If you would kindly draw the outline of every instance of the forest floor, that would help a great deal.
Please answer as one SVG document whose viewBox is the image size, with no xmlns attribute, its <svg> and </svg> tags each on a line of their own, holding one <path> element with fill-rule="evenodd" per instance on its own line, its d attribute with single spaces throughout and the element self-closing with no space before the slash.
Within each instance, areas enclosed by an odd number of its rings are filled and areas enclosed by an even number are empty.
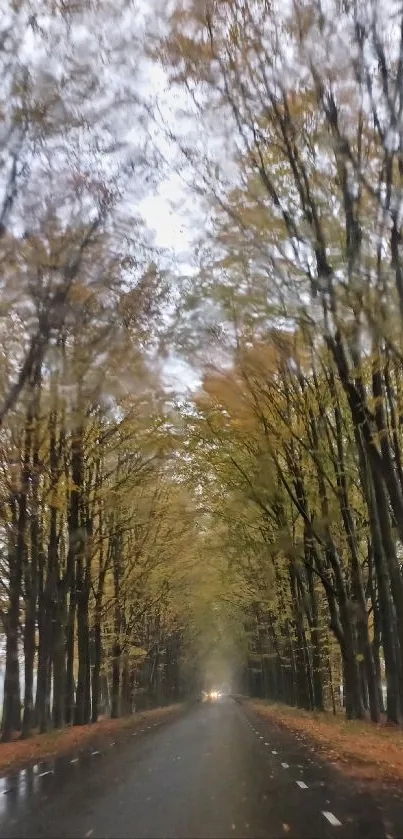
<svg viewBox="0 0 403 839">
<path fill-rule="evenodd" d="M 104 745 L 114 739 L 126 737 L 129 729 L 131 732 L 157 722 L 163 722 L 178 715 L 184 708 L 183 704 L 178 703 L 171 705 L 137 713 L 117 719 L 103 718 L 98 723 L 81 726 L 72 726 L 42 734 L 36 734 L 27 740 L 13 739 L 10 743 L 0 744 L 0 777 L 31 765 L 39 761 L 70 755 L 94 746 Z"/>
<path fill-rule="evenodd" d="M 403 730 L 387 724 L 376 725 L 365 721 L 347 721 L 344 715 L 333 715 L 329 713 L 311 712 L 261 700 L 242 699 L 242 703 L 252 711 L 294 734 L 308 749 L 330 761 L 345 774 L 360 780 L 378 785 L 403 785 Z"/>
</svg>

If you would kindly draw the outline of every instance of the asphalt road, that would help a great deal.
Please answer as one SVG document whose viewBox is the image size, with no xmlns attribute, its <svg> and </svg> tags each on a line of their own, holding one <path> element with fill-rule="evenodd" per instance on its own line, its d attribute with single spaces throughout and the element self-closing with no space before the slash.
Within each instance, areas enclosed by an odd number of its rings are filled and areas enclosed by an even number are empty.
<svg viewBox="0 0 403 839">
<path fill-rule="evenodd" d="M 274 839 L 284 836 L 294 839 L 339 837 L 343 839 L 396 839 L 403 836 L 403 800 L 398 792 L 377 796 L 345 779 L 331 765 L 318 762 L 296 738 L 247 712 L 230 698 L 211 705 L 201 705 L 169 722 L 156 725 L 92 753 L 36 767 L 4 781 L 0 793 L 0 837 L 74 837 L 150 839 L 203 839 L 219 839 L 247 837 L 251 839 Z"/>
</svg>

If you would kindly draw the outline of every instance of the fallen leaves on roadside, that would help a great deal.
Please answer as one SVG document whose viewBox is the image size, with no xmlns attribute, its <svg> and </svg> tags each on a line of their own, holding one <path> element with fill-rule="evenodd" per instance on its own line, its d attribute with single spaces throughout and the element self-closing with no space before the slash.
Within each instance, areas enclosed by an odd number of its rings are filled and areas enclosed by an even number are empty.
<svg viewBox="0 0 403 839">
<path fill-rule="evenodd" d="M 151 721 L 162 720 L 180 711 L 184 707 L 177 704 L 138 713 L 118 719 L 105 718 L 94 724 L 70 727 L 43 734 L 37 734 L 27 740 L 15 739 L 8 743 L 0 744 L 0 776 L 42 760 L 64 756 L 83 749 L 91 745 L 95 746 L 128 729 L 134 730 L 144 724 L 145 720 Z"/>
<path fill-rule="evenodd" d="M 386 724 L 376 725 L 369 722 L 347 721 L 344 716 L 335 716 L 328 714 L 311 713 L 275 704 L 269 704 L 259 700 L 246 700 L 245 704 L 253 711 L 263 717 L 267 718 L 301 738 L 304 744 L 334 763 L 343 773 L 364 780 L 379 783 L 403 782 L 403 732 Z"/>
</svg>

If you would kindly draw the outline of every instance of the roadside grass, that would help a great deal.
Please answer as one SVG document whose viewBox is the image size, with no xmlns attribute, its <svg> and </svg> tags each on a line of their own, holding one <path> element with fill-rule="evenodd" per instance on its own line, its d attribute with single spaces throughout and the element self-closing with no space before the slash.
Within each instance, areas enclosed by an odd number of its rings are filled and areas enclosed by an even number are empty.
<svg viewBox="0 0 403 839">
<path fill-rule="evenodd" d="M 297 735 L 307 748 L 335 764 L 346 775 L 377 784 L 403 784 L 403 730 L 384 723 L 378 725 L 365 721 L 349 721 L 341 714 L 335 716 L 330 713 L 311 712 L 261 700 L 242 699 L 242 703 L 260 716 Z"/>
<path fill-rule="evenodd" d="M 164 721 L 179 714 L 185 708 L 183 704 L 178 703 L 168 706 L 137 713 L 114 720 L 107 718 L 101 719 L 98 723 L 81 726 L 73 726 L 43 734 L 34 734 L 29 740 L 13 739 L 10 743 L 0 744 L 0 777 L 41 761 L 52 759 L 83 751 L 90 746 L 108 745 L 114 738 L 124 739 L 128 731 L 133 732 L 147 724 Z"/>
</svg>

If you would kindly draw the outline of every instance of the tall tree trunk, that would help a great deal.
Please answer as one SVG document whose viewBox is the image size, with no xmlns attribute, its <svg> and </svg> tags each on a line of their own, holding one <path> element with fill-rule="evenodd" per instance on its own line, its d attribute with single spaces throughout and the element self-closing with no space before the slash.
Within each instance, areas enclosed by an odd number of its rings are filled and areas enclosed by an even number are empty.
<svg viewBox="0 0 403 839">
<path fill-rule="evenodd" d="M 319 625 L 319 617 L 316 592 L 315 590 L 312 570 L 310 567 L 307 571 L 308 586 L 310 599 L 311 613 L 308 618 L 310 627 L 310 632 L 312 651 L 312 673 L 314 696 L 314 706 L 317 710 L 324 711 L 323 676 L 321 632 Z M 311 557 L 309 551 L 309 565 L 311 565 Z M 306 545 L 305 550 L 308 550 Z"/>
<path fill-rule="evenodd" d="M 359 652 L 363 657 L 363 666 L 360 666 L 361 689 L 364 705 L 367 709 L 367 690 L 371 718 L 373 722 L 380 722 L 380 711 L 373 657 L 369 632 L 365 593 L 357 541 L 356 529 L 353 514 L 351 508 L 346 474 L 342 420 L 338 397 L 332 373 L 330 379 L 334 408 L 337 452 L 338 458 L 336 476 L 340 509 L 350 553 L 351 567 L 352 591 L 357 612 L 357 635 Z"/>
<path fill-rule="evenodd" d="M 75 694 L 74 665 L 74 649 L 75 633 L 76 611 L 75 576 L 71 576 L 71 584 L 68 611 L 66 639 L 66 680 L 65 703 L 65 720 L 67 725 L 72 724 L 74 712 Z"/>
<path fill-rule="evenodd" d="M 79 560 L 77 571 L 76 583 L 77 599 L 77 637 L 78 659 L 78 670 L 75 711 L 74 716 L 74 725 L 80 725 L 87 724 L 90 720 L 90 706 L 89 685 L 90 663 L 89 632 L 89 617 L 88 613 L 89 599 L 89 592 L 87 588 L 82 567 Z"/>
<path fill-rule="evenodd" d="M 120 588 L 121 578 L 121 536 L 118 532 L 113 535 L 113 569 L 114 591 L 114 635 L 112 649 L 112 682 L 111 715 L 112 718 L 118 718 L 120 714 L 120 684 L 121 662 L 121 639 L 122 621 L 121 604 L 120 600 L 121 594 Z"/>
<path fill-rule="evenodd" d="M 102 646 L 101 625 L 102 591 L 98 587 L 95 603 L 94 626 L 94 646 L 93 644 L 94 653 L 92 675 L 92 705 L 91 720 L 93 723 L 98 722 L 100 693 L 100 678 L 102 658 Z"/>
<path fill-rule="evenodd" d="M 20 594 L 21 590 L 21 567 L 16 556 L 15 531 L 17 527 L 16 512 L 16 506 L 14 502 L 12 512 L 14 520 L 13 534 L 11 534 L 8 550 L 9 578 L 9 602 L 7 614 L 4 623 L 6 634 L 6 662 L 4 686 L 3 714 L 2 723 L 2 742 L 7 742 L 11 739 L 13 731 L 19 728 L 18 721 L 21 712 L 20 699 L 20 679 L 18 651 Z"/>
<path fill-rule="evenodd" d="M 116 614 L 119 610 L 115 610 L 115 616 L 114 626 L 115 636 L 112 648 L 112 680 L 111 713 L 111 718 L 116 720 L 120 715 L 120 676 L 121 656 L 120 633 L 118 629 L 120 625 L 120 615 Z"/>
<path fill-rule="evenodd" d="M 84 457 L 83 450 L 83 427 L 79 421 L 71 434 L 71 473 L 72 487 L 69 502 L 68 527 L 68 547 L 66 577 L 66 585 L 69 597 L 66 649 L 67 662 L 66 667 L 66 721 L 69 725 L 75 716 L 74 695 L 74 648 L 76 613 L 80 586 L 82 582 L 79 575 L 80 564 L 82 565 L 85 546 L 84 541 L 83 516 Z"/>
<path fill-rule="evenodd" d="M 302 616 L 301 606 L 298 596 L 296 570 L 291 562 L 289 570 L 291 594 L 293 603 L 293 613 L 296 636 L 295 663 L 296 675 L 296 697 L 298 706 L 307 710 L 311 709 L 309 691 L 310 663 L 306 648 L 306 640 Z"/>
<path fill-rule="evenodd" d="M 30 572 L 26 574 L 25 585 L 25 615 L 24 638 L 24 704 L 22 734 L 25 739 L 30 736 L 34 722 L 34 697 L 33 693 L 34 677 L 34 665 L 36 646 L 35 638 L 36 626 L 37 582 L 37 576 L 40 535 L 40 528 L 38 518 L 38 510 L 37 491 L 34 484 L 33 495 L 33 509 L 31 517 L 31 557 Z"/>
<path fill-rule="evenodd" d="M 103 504 L 101 499 L 98 506 L 99 546 L 99 565 L 97 586 L 95 593 L 94 616 L 93 641 L 92 681 L 91 688 L 91 720 L 94 724 L 98 720 L 99 712 L 101 682 L 102 646 L 102 609 L 105 581 L 107 570 L 109 566 L 111 547 L 110 539 L 108 542 L 108 546 L 105 557 L 104 544 L 104 527 Z M 96 487 L 99 492 L 102 486 L 101 465 L 101 459 L 99 458 L 97 465 Z"/>
<path fill-rule="evenodd" d="M 382 678 L 380 656 L 380 650 L 382 645 L 381 632 L 381 626 L 379 610 L 378 597 L 376 586 L 375 572 L 373 567 L 372 546 L 370 539 L 368 539 L 367 556 L 368 554 L 368 574 L 369 590 L 373 613 L 373 636 L 372 649 L 376 678 L 379 706 L 382 714 L 385 710 L 382 685 Z"/>
<path fill-rule="evenodd" d="M 389 567 L 384 550 L 384 536 L 389 523 L 386 517 L 384 488 L 377 482 L 378 492 L 374 484 L 373 473 L 370 468 L 358 433 L 356 433 L 357 448 L 360 456 L 360 466 L 361 480 L 368 507 L 371 538 L 371 554 L 376 576 L 378 593 L 380 622 L 382 630 L 382 643 L 384 652 L 387 689 L 387 717 L 389 722 L 399 723 L 400 717 L 400 667 L 395 645 L 396 625 L 395 613 L 391 590 L 391 582 L 389 574 Z M 380 509 L 377 504 L 380 499 L 384 533 L 380 522 Z M 387 535 L 385 541 L 390 542 Z"/>
<path fill-rule="evenodd" d="M 52 711 L 53 725 L 56 729 L 64 726 L 65 722 L 66 700 L 66 627 L 67 619 L 65 598 L 62 586 L 60 586 L 58 603 L 55 609 L 54 629 L 52 655 L 53 673 L 53 707 Z"/>
<path fill-rule="evenodd" d="M 33 421 L 33 401 L 31 396 L 29 402 L 25 422 L 24 444 L 23 451 L 23 464 L 21 472 L 20 487 L 14 491 L 14 497 L 11 501 L 12 506 L 13 524 L 10 534 L 11 542 L 9 549 L 9 606 L 5 624 L 7 636 L 6 641 L 6 669 L 5 673 L 2 736 L 3 741 L 9 740 L 14 729 L 21 730 L 21 707 L 18 651 L 20 602 L 23 572 L 28 562 L 27 542 L 28 502 L 28 497 L 30 482 Z"/>
<path fill-rule="evenodd" d="M 25 594 L 24 599 L 25 612 L 24 635 L 24 705 L 22 729 L 22 735 L 25 739 L 30 736 L 34 722 L 34 696 L 33 692 L 34 678 L 34 666 L 36 647 L 36 616 L 38 589 L 38 561 L 41 548 L 41 530 L 39 516 L 39 450 L 40 446 L 39 417 L 41 386 L 41 359 L 34 373 L 32 416 L 32 434 L 33 438 L 32 451 L 30 537 L 30 563 L 26 556 L 24 575 Z"/>
</svg>

